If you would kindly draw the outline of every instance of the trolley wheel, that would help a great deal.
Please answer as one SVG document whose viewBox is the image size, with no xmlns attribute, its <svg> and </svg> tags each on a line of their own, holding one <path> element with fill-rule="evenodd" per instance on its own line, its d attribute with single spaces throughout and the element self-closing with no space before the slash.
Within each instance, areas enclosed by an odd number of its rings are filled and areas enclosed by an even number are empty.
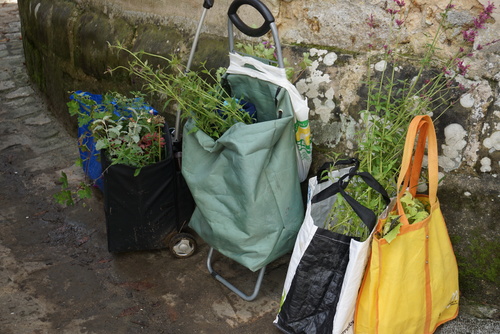
<svg viewBox="0 0 500 334">
<path fill-rule="evenodd" d="M 195 252 L 197 248 L 197 244 L 193 236 L 187 233 L 179 233 L 173 236 L 172 236 L 169 242 L 169 248 L 171 252 L 175 257 L 180 258 L 186 258 L 192 256 Z"/>
</svg>

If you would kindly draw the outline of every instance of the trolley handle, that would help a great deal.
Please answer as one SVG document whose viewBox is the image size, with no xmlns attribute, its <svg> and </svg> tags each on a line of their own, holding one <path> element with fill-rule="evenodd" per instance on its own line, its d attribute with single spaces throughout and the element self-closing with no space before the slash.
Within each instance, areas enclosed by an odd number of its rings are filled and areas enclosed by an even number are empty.
<svg viewBox="0 0 500 334">
<path fill-rule="evenodd" d="M 212 7 L 214 3 L 214 0 L 204 0 L 203 7 L 207 9 L 213 8 Z"/>
<path fill-rule="evenodd" d="M 284 61 L 281 46 L 279 39 L 277 27 L 273 16 L 269 9 L 259 0 L 234 0 L 230 6 L 228 13 L 228 30 L 229 48 L 230 52 L 235 52 L 234 45 L 233 24 L 243 33 L 251 37 L 259 37 L 265 35 L 270 29 L 275 45 L 276 57 L 279 68 L 284 68 Z M 243 5 L 249 5 L 256 9 L 263 17 L 265 21 L 260 28 L 251 28 L 243 22 L 237 14 L 237 10 Z"/>
<path fill-rule="evenodd" d="M 234 0 L 230 6 L 228 12 L 228 16 L 231 21 L 240 31 L 249 36 L 254 37 L 259 37 L 264 35 L 271 29 L 270 25 L 274 22 L 274 17 L 270 11 L 263 3 L 258 0 Z M 238 15 L 237 10 L 243 5 L 249 5 L 257 10 L 261 14 L 265 21 L 259 28 L 252 28 L 245 24 Z"/>
</svg>

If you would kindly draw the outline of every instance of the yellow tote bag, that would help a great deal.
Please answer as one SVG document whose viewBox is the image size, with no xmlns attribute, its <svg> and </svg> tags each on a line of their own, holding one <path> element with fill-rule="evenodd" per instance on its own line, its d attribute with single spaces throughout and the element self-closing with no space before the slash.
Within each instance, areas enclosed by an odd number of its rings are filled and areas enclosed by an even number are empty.
<svg viewBox="0 0 500 334">
<path fill-rule="evenodd" d="M 382 228 L 386 218 L 380 217 L 372 241 L 370 257 L 359 293 L 355 312 L 355 333 L 380 334 L 393 334 L 433 333 L 439 325 L 455 318 L 458 313 L 459 290 L 458 281 L 458 267 L 437 197 L 438 177 L 438 159 L 436 134 L 430 116 L 417 116 L 412 121 L 408 130 L 398 183 L 399 193 L 393 202 L 391 214 L 397 214 L 402 225 L 396 237 L 389 243 L 381 236 Z M 429 216 L 421 221 L 410 224 L 402 206 L 401 198 L 408 191 L 426 205 Z M 429 195 L 416 194 L 427 142 Z"/>
</svg>

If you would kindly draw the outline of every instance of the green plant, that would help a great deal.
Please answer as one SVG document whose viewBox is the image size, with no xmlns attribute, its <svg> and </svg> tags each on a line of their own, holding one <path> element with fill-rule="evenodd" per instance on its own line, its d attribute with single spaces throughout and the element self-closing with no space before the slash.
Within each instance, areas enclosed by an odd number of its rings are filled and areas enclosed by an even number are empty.
<svg viewBox="0 0 500 334">
<path fill-rule="evenodd" d="M 414 198 L 410 192 L 406 191 L 400 199 L 403 210 L 410 225 L 411 224 L 417 223 L 428 217 L 430 208 L 429 209 L 428 204 L 421 201 L 418 198 Z M 399 232 L 402 225 L 400 221 L 400 216 L 394 212 L 389 214 L 383 225 L 381 232 L 378 235 L 379 238 L 384 238 L 389 243 L 396 238 Z"/>
<path fill-rule="evenodd" d="M 62 204 L 69 206 L 70 205 L 74 205 L 76 200 L 81 199 L 90 198 L 92 195 L 92 191 L 89 185 L 83 181 L 74 189 L 70 186 L 68 181 L 67 174 L 61 171 L 61 177 L 58 179 L 61 184 L 61 191 L 58 192 L 53 196 L 57 203 Z"/>
<path fill-rule="evenodd" d="M 366 107 L 360 113 L 363 130 L 358 132 L 358 147 L 354 155 L 360 160 L 360 170 L 369 172 L 383 185 L 392 197 L 396 194 L 396 182 L 403 150 L 406 130 L 412 119 L 419 114 L 429 114 L 437 118 L 451 107 L 458 98 L 457 92 L 463 88 L 454 81 L 457 76 L 465 75 L 470 65 L 465 64 L 463 57 L 471 53 L 463 47 L 469 47 L 477 33 L 474 29 L 480 29 L 491 16 L 494 6 L 491 2 L 474 22 L 474 26 L 463 31 L 464 45 L 460 46 L 454 57 L 447 60 L 440 59 L 436 54 L 439 49 L 439 38 L 444 30 L 448 29 L 447 22 L 448 12 L 454 8 L 451 1 L 441 15 L 437 31 L 428 44 L 422 58 L 411 57 L 398 51 L 399 31 L 404 23 L 405 19 L 402 9 L 405 5 L 404 0 L 393 0 L 397 9 L 390 8 L 386 9 L 392 19 L 391 33 L 389 39 L 377 52 L 373 45 L 369 45 L 371 51 L 367 65 L 367 79 L 364 83 L 367 89 Z M 324 223 L 335 231 L 364 238 L 368 235 L 367 230 L 349 208 L 344 205 L 342 201 L 337 201 L 331 212 L 331 217 L 336 220 Z M 385 209 L 385 203 L 379 195 L 362 183 L 353 183 L 349 190 L 356 199 L 379 214 Z M 366 22 L 374 30 L 379 26 L 372 14 Z M 375 62 L 382 70 L 379 75 L 373 71 Z M 404 68 L 416 67 L 416 72 L 405 73 Z M 392 227 L 397 225 L 391 219 Z"/>
<path fill-rule="evenodd" d="M 226 69 L 221 67 L 215 71 L 206 68 L 202 63 L 199 71 L 187 71 L 185 66 L 181 64 L 181 60 L 175 55 L 165 57 L 143 51 L 133 52 L 125 48 L 122 44 L 110 45 L 112 49 L 128 54 L 129 58 L 128 66 L 120 66 L 107 70 L 110 74 L 117 70 L 125 70 L 134 78 L 140 81 L 144 90 L 165 100 L 164 108 L 171 106 L 175 109 L 180 108 L 182 119 L 191 118 L 195 121 L 195 127 L 216 140 L 235 123 L 251 124 L 256 121 L 245 110 L 245 102 L 239 97 L 231 97 L 226 86 L 223 78 Z M 249 55 L 268 60 L 273 64 L 276 59 L 273 45 L 267 42 L 263 42 L 256 44 L 245 44 L 239 43 L 235 46 Z M 297 80 L 311 62 L 305 52 L 304 59 L 297 65 L 302 69 L 298 74 L 292 66 L 286 66 L 286 72 L 289 79 Z M 154 66 L 151 61 L 162 64 L 162 66 Z"/>
<path fill-rule="evenodd" d="M 89 125 L 89 132 L 83 136 L 91 135 L 94 139 L 96 151 L 104 150 L 112 164 L 122 164 L 136 168 L 135 175 L 139 174 L 142 167 L 161 161 L 165 156 L 165 146 L 164 131 L 165 119 L 150 108 L 145 108 L 146 104 L 140 93 L 134 93 L 135 97 L 127 97 L 115 92 L 105 93 L 101 104 L 89 98 L 84 92 L 72 94 L 73 100 L 68 103 L 69 114 L 78 117 L 79 125 Z M 85 112 L 79 107 L 83 104 L 90 107 L 89 113 Z"/>
<path fill-rule="evenodd" d="M 263 41 L 259 43 L 235 43 L 236 50 L 245 54 L 266 60 L 271 61 L 270 64 L 276 64 L 277 60 L 277 56 L 275 50 L 275 46 L 271 43 L 267 41 Z M 298 80 L 312 62 L 309 58 L 309 53 L 303 53 L 303 57 L 297 65 L 300 70 L 297 74 L 296 68 L 290 65 L 287 58 L 283 58 L 284 65 L 288 80 L 294 83 Z"/>
<path fill-rule="evenodd" d="M 188 73 L 177 56 L 173 55 L 169 58 L 141 51 L 134 53 L 120 44 L 109 47 L 126 53 L 131 57 L 128 66 L 119 66 L 108 71 L 111 73 L 117 70 L 126 70 L 133 77 L 141 81 L 143 89 L 149 93 L 157 95 L 165 100 L 165 108 L 172 105 L 182 110 L 182 118 L 193 118 L 196 128 L 204 132 L 215 140 L 236 123 L 252 124 L 254 120 L 244 109 L 243 105 L 239 103 L 240 99 L 231 97 L 223 86 L 222 76 L 225 69 L 220 69 L 216 72 L 208 70 L 203 63 L 200 72 L 190 71 Z M 162 63 L 162 66 L 154 66 L 146 58 L 153 59 Z"/>
</svg>

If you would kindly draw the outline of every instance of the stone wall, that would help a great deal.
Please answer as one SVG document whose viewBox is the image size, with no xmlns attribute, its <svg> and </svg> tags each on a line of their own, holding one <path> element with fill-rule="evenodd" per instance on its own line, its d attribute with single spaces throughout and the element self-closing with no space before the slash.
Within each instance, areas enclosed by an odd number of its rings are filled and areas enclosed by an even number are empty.
<svg viewBox="0 0 500 334">
<path fill-rule="evenodd" d="M 459 102 L 436 121 L 440 147 L 440 164 L 444 178 L 440 185 L 439 195 L 460 265 L 462 292 L 471 312 L 482 308 L 477 302 L 493 305 L 482 315 L 499 318 L 498 304 L 500 277 L 499 241 L 500 230 L 494 219 L 500 215 L 500 183 L 498 179 L 500 168 L 500 43 L 487 44 L 498 37 L 500 29 L 500 9 L 496 10 L 485 29 L 480 29 L 473 46 L 464 44 L 461 32 L 467 28 L 488 3 L 483 0 L 456 0 L 448 17 L 449 31 L 439 35 L 440 57 L 444 60 L 452 57 L 460 46 L 469 48 L 474 55 L 464 59 L 464 63 L 470 65 L 467 74 L 457 77 L 457 82 L 468 90 L 459 96 Z M 126 92 L 135 86 L 125 74 L 105 74 L 106 68 L 127 63 L 123 57 L 110 52 L 107 43 L 121 42 L 131 50 L 144 50 L 165 55 L 174 53 L 186 58 L 191 48 L 192 39 L 202 11 L 202 0 L 169 1 L 145 0 L 19 0 L 27 68 L 33 80 L 49 100 L 56 115 L 74 129 L 74 121 L 68 118 L 66 107 L 70 91 L 83 90 L 100 93 L 110 90 Z M 276 19 L 285 55 L 292 64 L 300 59 L 303 52 L 309 52 L 313 63 L 295 85 L 309 100 L 314 150 L 314 168 L 332 152 L 352 152 L 356 145 L 356 134 L 363 126 L 358 116 L 367 94 L 362 82 L 366 74 L 366 63 L 371 49 L 382 49 L 394 32 L 394 24 L 386 10 L 396 8 L 393 2 L 374 0 L 270 0 L 266 2 Z M 426 44 L 436 31 L 440 14 L 448 4 L 448 0 L 416 0 L 404 7 L 404 24 L 397 32 L 398 46 L 412 59 L 421 58 Z M 207 67 L 227 66 L 227 10 L 230 0 L 216 1 L 214 7 L 208 11 L 194 62 L 207 61 Z M 260 17 L 252 10 L 247 9 L 242 12 L 248 24 L 260 25 Z M 414 75 L 409 65 L 401 71 L 402 75 Z M 246 40 L 246 36 L 236 33 L 236 40 Z M 366 23 L 371 14 L 374 19 L 372 26 Z"/>
</svg>

